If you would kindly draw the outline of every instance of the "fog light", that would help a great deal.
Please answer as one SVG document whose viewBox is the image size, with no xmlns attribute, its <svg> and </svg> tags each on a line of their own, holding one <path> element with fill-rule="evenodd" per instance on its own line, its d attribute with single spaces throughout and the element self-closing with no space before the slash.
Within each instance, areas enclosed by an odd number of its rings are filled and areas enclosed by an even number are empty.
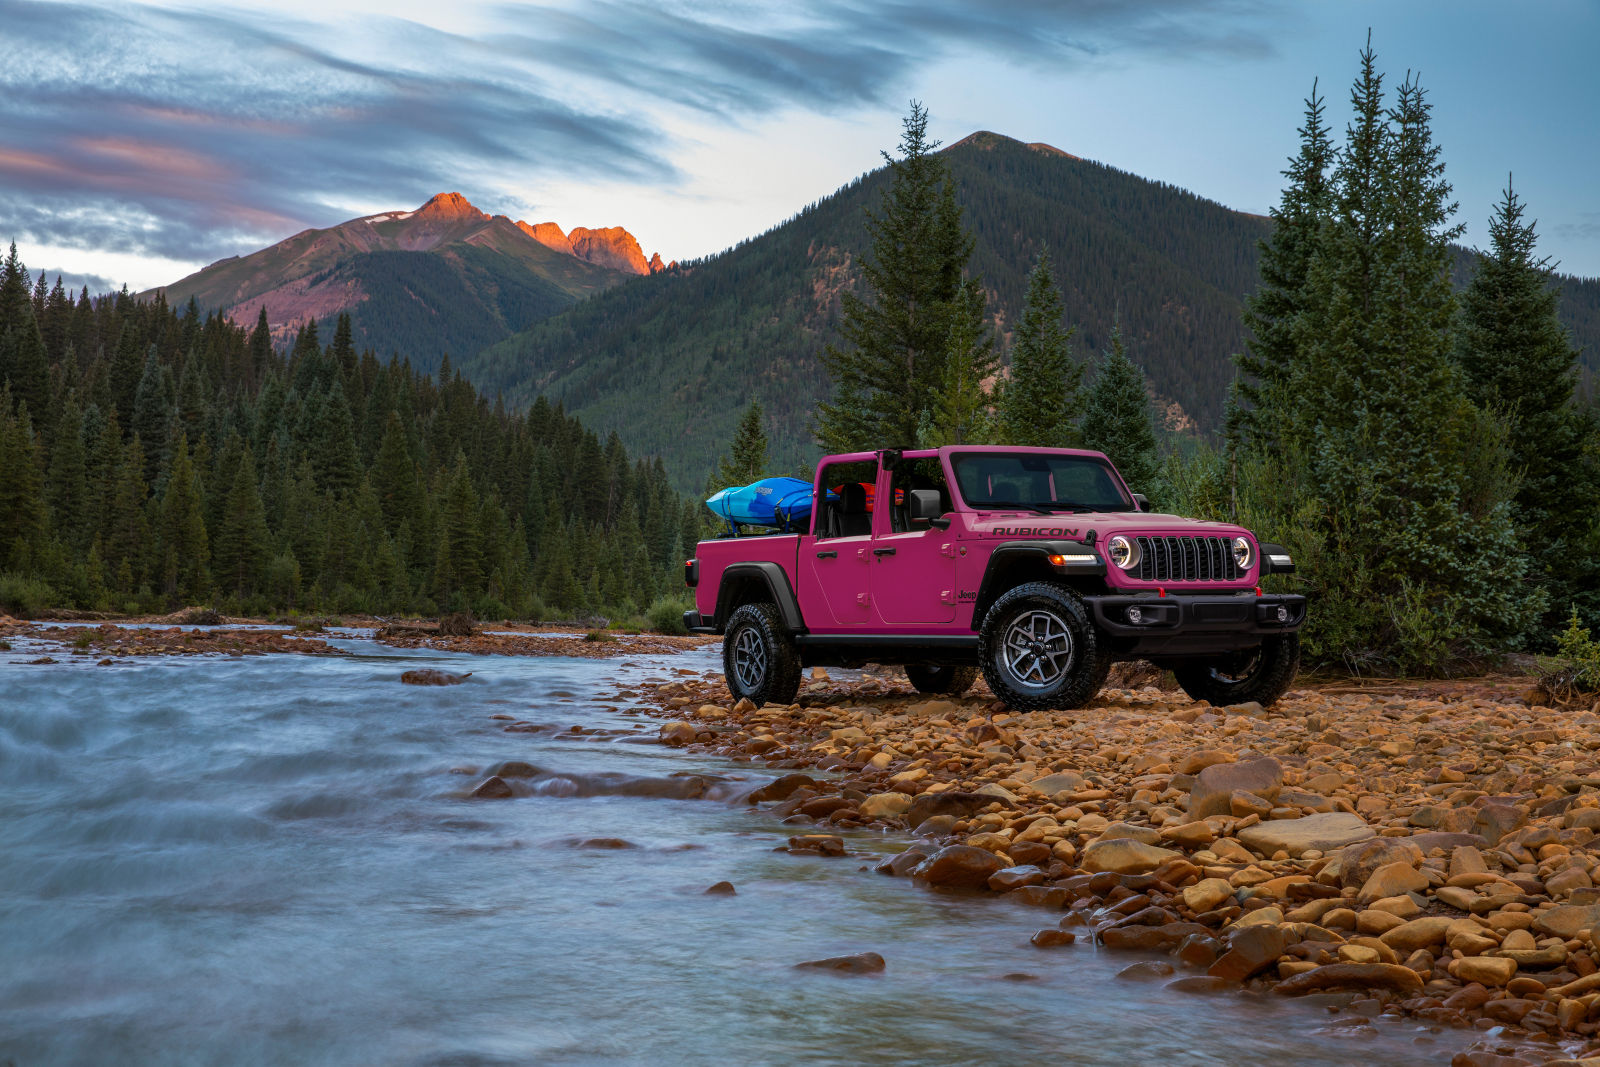
<svg viewBox="0 0 1600 1067">
<path fill-rule="evenodd" d="M 1142 608 L 1133 606 L 1126 609 L 1126 617 L 1129 623 L 1136 625 L 1142 623 L 1143 619 Z"/>
<path fill-rule="evenodd" d="M 1276 622 L 1283 623 L 1288 620 L 1288 609 L 1281 605 L 1276 608 Z"/>
</svg>

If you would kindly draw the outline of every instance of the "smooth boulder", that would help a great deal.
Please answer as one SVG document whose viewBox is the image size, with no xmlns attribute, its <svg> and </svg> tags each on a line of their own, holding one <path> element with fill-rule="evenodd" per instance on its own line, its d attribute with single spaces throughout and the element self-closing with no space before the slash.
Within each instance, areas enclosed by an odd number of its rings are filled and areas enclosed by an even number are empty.
<svg viewBox="0 0 1600 1067">
<path fill-rule="evenodd" d="M 1326 852 L 1376 836 L 1375 831 L 1359 815 L 1343 812 L 1315 814 L 1296 819 L 1271 820 L 1238 831 L 1236 838 L 1246 846 L 1260 854 L 1270 856 L 1281 850 L 1296 857 L 1309 850 Z"/>
</svg>

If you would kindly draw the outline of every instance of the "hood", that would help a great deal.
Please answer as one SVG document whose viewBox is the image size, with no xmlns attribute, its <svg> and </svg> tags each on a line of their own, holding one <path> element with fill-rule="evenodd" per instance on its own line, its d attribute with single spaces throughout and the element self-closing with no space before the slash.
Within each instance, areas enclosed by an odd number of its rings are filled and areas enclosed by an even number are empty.
<svg viewBox="0 0 1600 1067">
<path fill-rule="evenodd" d="M 1188 518 L 1169 514 L 1148 512 L 1084 513 L 1059 513 L 1046 516 L 1027 511 L 974 513 L 967 526 L 967 537 L 1058 538 L 1081 540 L 1093 529 L 1098 541 L 1116 533 L 1166 535 L 1223 536 L 1249 535 L 1249 531 L 1237 524 Z"/>
</svg>

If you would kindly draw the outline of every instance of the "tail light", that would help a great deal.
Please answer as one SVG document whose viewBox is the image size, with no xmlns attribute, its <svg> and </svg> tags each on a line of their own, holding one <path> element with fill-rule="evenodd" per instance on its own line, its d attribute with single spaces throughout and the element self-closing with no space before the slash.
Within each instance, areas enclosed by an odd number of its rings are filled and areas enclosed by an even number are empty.
<svg viewBox="0 0 1600 1067">
<path fill-rule="evenodd" d="M 697 588 L 699 579 L 698 572 L 698 559 L 685 560 L 685 584 L 690 588 Z"/>
</svg>

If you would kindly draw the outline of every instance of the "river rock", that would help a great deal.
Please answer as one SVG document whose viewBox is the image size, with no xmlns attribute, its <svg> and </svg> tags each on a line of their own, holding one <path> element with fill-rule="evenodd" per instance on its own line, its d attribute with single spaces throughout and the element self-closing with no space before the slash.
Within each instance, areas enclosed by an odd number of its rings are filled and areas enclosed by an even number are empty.
<svg viewBox="0 0 1600 1067">
<path fill-rule="evenodd" d="M 1339 854 L 1340 886 L 1360 889 L 1377 869 L 1387 864 L 1403 861 L 1414 867 L 1422 861 L 1423 851 L 1406 838 L 1378 837 L 1344 847 Z"/>
<path fill-rule="evenodd" d="M 909 827 L 916 829 L 929 819 L 940 816 L 948 816 L 953 820 L 967 817 L 995 802 L 995 798 L 971 793 L 946 791 L 935 793 L 922 793 L 914 798 L 906 811 L 905 816 Z"/>
<path fill-rule="evenodd" d="M 1238 840 L 1262 855 L 1271 856 L 1281 849 L 1295 857 L 1311 849 L 1326 852 L 1376 836 L 1374 830 L 1359 815 L 1343 812 L 1313 814 L 1295 819 L 1271 820 L 1237 831 Z"/>
<path fill-rule="evenodd" d="M 433 669 L 416 669 L 403 672 L 401 678 L 402 684 L 422 686 L 445 686 L 462 684 L 470 678 L 472 672 L 461 674 L 455 674 Z"/>
<path fill-rule="evenodd" d="M 878 973 L 885 970 L 886 965 L 882 956 L 874 952 L 866 952 L 858 954 L 826 958 L 795 964 L 796 968 L 828 970 L 839 974 L 861 974 Z"/>
<path fill-rule="evenodd" d="M 1098 836 L 1097 840 L 1104 841 L 1122 839 L 1137 841 L 1154 846 L 1160 839 L 1160 834 L 1155 828 L 1120 821 L 1109 824 Z"/>
<path fill-rule="evenodd" d="M 1083 852 L 1081 866 L 1087 873 L 1110 872 L 1120 874 L 1138 874 L 1154 870 L 1170 860 L 1183 858 L 1182 853 L 1126 838 L 1095 841 L 1087 846 Z"/>
<path fill-rule="evenodd" d="M 1473 830 L 1480 835 L 1491 845 L 1497 844 L 1504 835 L 1527 824 L 1527 813 L 1519 806 L 1511 803 L 1494 801 L 1484 804 L 1480 809 Z"/>
<path fill-rule="evenodd" d="M 949 845 L 936 852 L 913 870 L 913 876 L 933 886 L 970 889 L 987 889 L 989 878 L 1007 865 L 992 851 L 967 845 Z"/>
<path fill-rule="evenodd" d="M 1075 792 L 1082 789 L 1086 783 L 1084 777 L 1076 772 L 1065 771 L 1053 773 L 1036 779 L 1026 784 L 1028 788 L 1046 796 L 1052 796 L 1064 792 Z"/>
<path fill-rule="evenodd" d="M 1442 916 L 1427 916 L 1410 920 L 1380 935 L 1380 940 L 1400 954 L 1444 944 L 1447 933 L 1456 920 Z"/>
<path fill-rule="evenodd" d="M 859 811 L 865 818 L 883 818 L 899 816 L 907 812 L 913 803 L 912 798 L 903 793 L 889 792 L 870 796 L 859 804 Z"/>
<path fill-rule="evenodd" d="M 1030 942 L 1037 947 L 1047 948 L 1073 944 L 1077 938 L 1074 933 L 1057 929 L 1046 928 L 1038 931 L 1030 937 Z"/>
<path fill-rule="evenodd" d="M 1495 957 L 1474 956 L 1461 958 L 1450 963 L 1448 969 L 1451 975 L 1464 982 L 1476 982 L 1485 986 L 1502 986 L 1516 974 L 1517 964 L 1514 960 Z"/>
<path fill-rule="evenodd" d="M 1045 872 L 1036 866 L 1028 865 L 1019 865 L 998 870 L 988 878 L 987 884 L 989 888 L 997 892 L 1004 892 L 1029 886 L 1038 886 L 1045 880 Z"/>
<path fill-rule="evenodd" d="M 658 734 L 661 743 L 674 747 L 680 747 L 694 742 L 699 732 L 694 725 L 684 721 L 674 721 L 661 725 Z"/>
<path fill-rule="evenodd" d="M 1159 839 L 1192 849 L 1203 848 L 1216 840 L 1216 833 L 1205 821 L 1197 820 L 1189 823 L 1164 825 L 1159 832 Z"/>
<path fill-rule="evenodd" d="M 1584 929 L 1600 929 L 1600 904 L 1583 906 L 1570 904 L 1557 906 L 1539 913 L 1534 919 L 1533 928 L 1544 934 L 1569 939 L 1575 938 Z"/>
<path fill-rule="evenodd" d="M 1231 797 L 1236 790 L 1247 791 L 1267 800 L 1274 799 L 1282 785 L 1283 774 L 1281 763 L 1269 756 L 1237 763 L 1218 763 L 1206 767 L 1198 774 L 1190 794 L 1189 815 L 1193 818 L 1230 814 Z"/>
<path fill-rule="evenodd" d="M 1360 964 L 1339 963 L 1325 965 L 1281 981 L 1275 987 L 1275 992 L 1282 995 L 1297 995 L 1339 989 L 1352 989 L 1361 990 L 1378 989 L 1389 990 L 1409 997 L 1422 991 L 1423 980 L 1415 971 L 1397 964 L 1377 963 Z"/>
<path fill-rule="evenodd" d="M 1161 979 L 1170 976 L 1175 973 L 1175 968 L 1170 964 L 1163 961 L 1142 961 L 1128 965 L 1118 972 L 1115 977 L 1120 980 L 1144 981 Z"/>
<path fill-rule="evenodd" d="M 818 783 L 811 776 L 803 774 L 788 774 L 768 782 L 751 792 L 746 799 L 751 803 L 788 800 L 799 788 L 815 788 Z"/>
<path fill-rule="evenodd" d="M 704 895 L 723 896 L 730 896 L 737 895 L 736 887 L 730 882 L 725 880 L 713 884 L 704 891 Z"/>
<path fill-rule="evenodd" d="M 1207 878 L 1182 890 L 1182 898 L 1185 905 L 1192 911 L 1199 914 L 1213 910 L 1234 896 L 1234 887 L 1224 878 Z"/>
<path fill-rule="evenodd" d="M 1273 966 L 1291 942 L 1290 934 L 1280 927 L 1271 925 L 1252 925 L 1236 931 L 1228 941 L 1228 950 L 1207 970 L 1209 975 L 1240 982 Z"/>
<path fill-rule="evenodd" d="M 1368 904 L 1380 899 L 1426 889 L 1429 884 L 1428 879 L 1404 859 L 1378 866 L 1365 882 L 1358 894 L 1358 902 Z"/>
<path fill-rule="evenodd" d="M 487 778 L 472 790 L 470 795 L 475 798 L 486 799 L 500 799 L 511 798 L 514 794 L 512 788 L 504 779 L 496 774 Z"/>
</svg>

